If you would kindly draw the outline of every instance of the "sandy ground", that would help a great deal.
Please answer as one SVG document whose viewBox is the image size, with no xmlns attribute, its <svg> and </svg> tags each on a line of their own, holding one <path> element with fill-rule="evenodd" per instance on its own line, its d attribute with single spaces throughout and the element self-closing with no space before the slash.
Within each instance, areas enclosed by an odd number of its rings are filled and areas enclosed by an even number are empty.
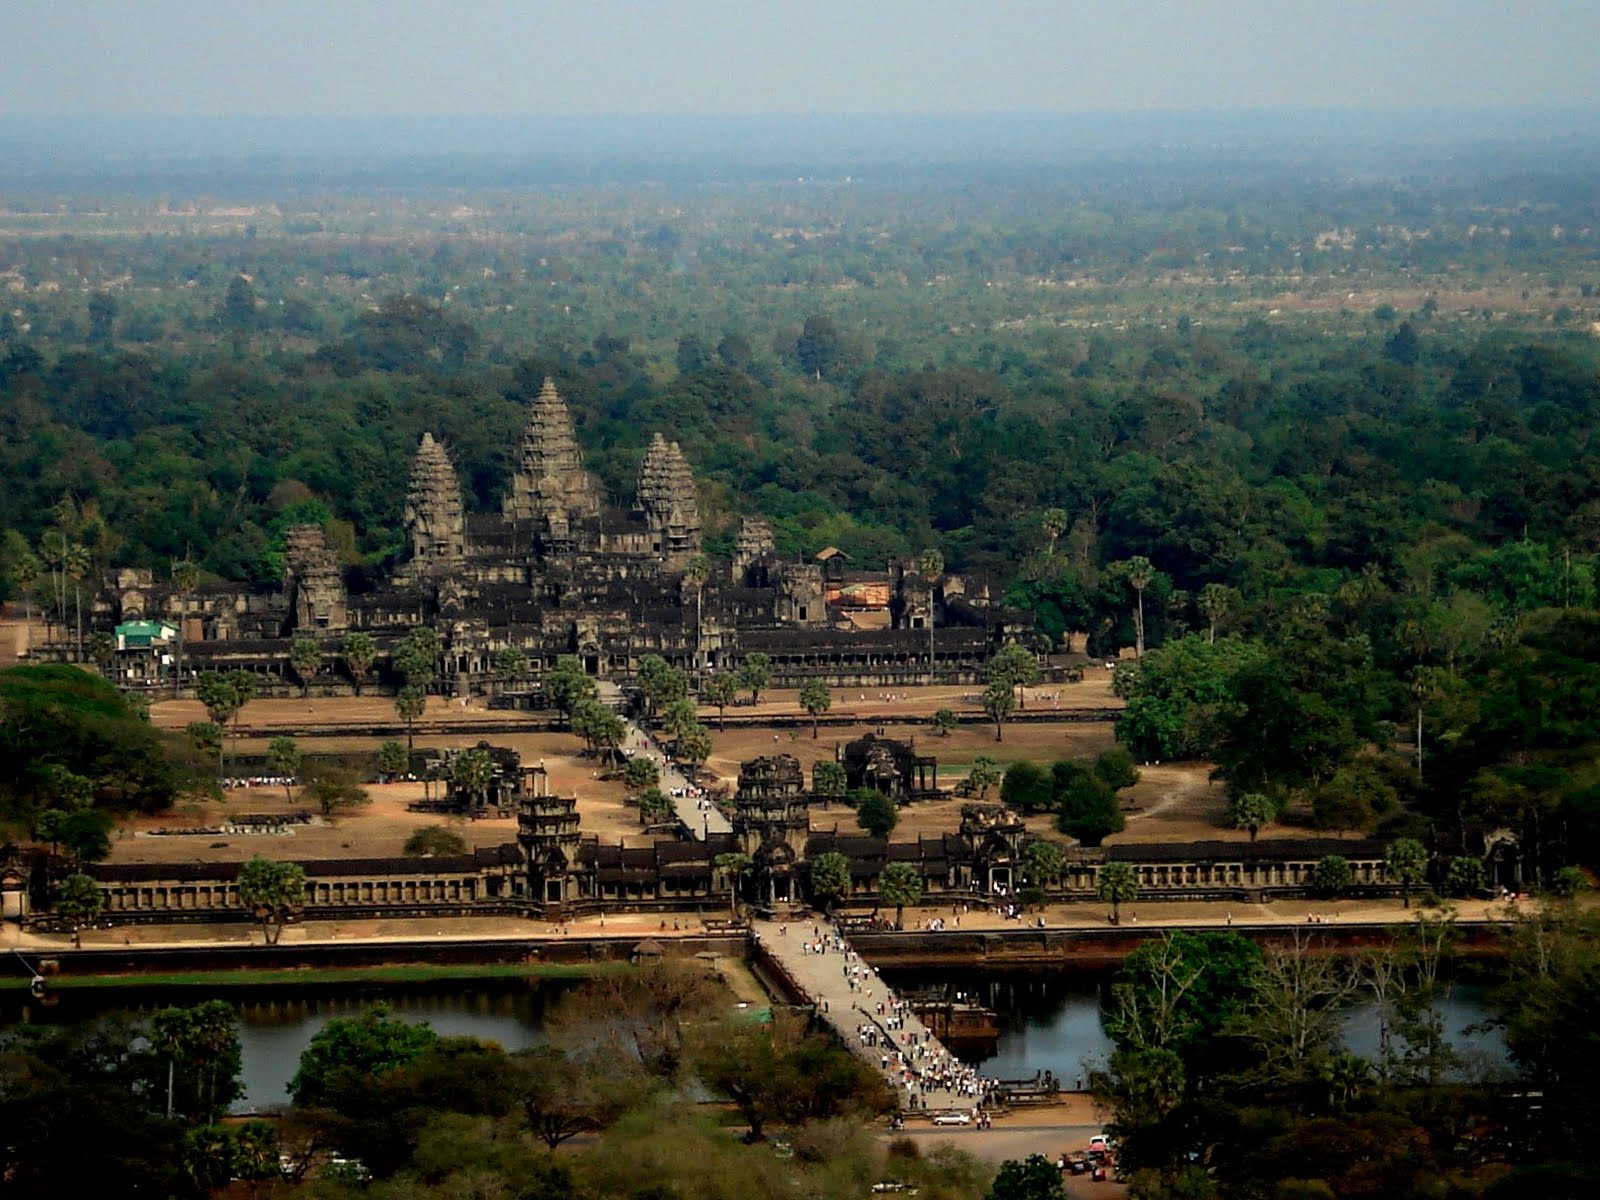
<svg viewBox="0 0 1600 1200">
<path fill-rule="evenodd" d="M 962 717 L 983 718 L 979 685 L 883 688 L 833 688 L 829 716 L 858 715 L 868 722 L 890 715 L 930 716 L 940 708 L 949 708 Z M 1111 692 L 1111 672 L 1090 665 L 1082 682 L 1044 685 L 1020 690 L 1025 712 L 1067 709 L 1121 707 L 1123 702 Z M 798 689 L 773 689 L 763 692 L 760 706 L 749 706 L 747 694 L 726 712 L 731 716 L 770 715 L 792 716 L 805 714 L 799 703 Z M 718 716 L 716 708 L 707 706 L 700 709 L 702 720 L 713 724 Z"/>
<path fill-rule="evenodd" d="M 533 945 L 577 937 L 601 937 L 671 939 L 705 934 L 704 920 L 724 916 L 720 908 L 703 914 L 657 915 L 617 914 L 584 917 L 559 925 L 512 917 L 423 918 L 308 921 L 284 929 L 283 944 L 367 941 L 451 941 L 496 939 Z M 1404 908 L 1399 900 L 1387 899 L 1279 900 L 1257 904 L 1203 901 L 1133 902 L 1122 907 L 1123 924 L 1148 927 L 1198 929 L 1269 926 L 1302 927 L 1313 934 L 1322 926 L 1354 923 L 1407 924 L 1423 911 L 1420 907 Z M 82 944 L 166 946 L 259 943 L 260 931 L 248 923 L 147 925 L 84 931 Z M 1000 930 L 1024 927 L 987 908 L 970 908 L 958 914 L 948 905 L 921 905 L 904 910 L 905 929 L 915 931 L 934 918 L 944 918 L 948 929 Z M 1106 927 L 1109 913 L 1096 901 L 1051 905 L 1025 919 L 1030 928 L 1042 917 L 1046 929 L 1086 929 Z M 21 932 L 15 924 L 0 924 L 0 947 L 59 949 L 71 940 L 64 935 Z M 1500 901 L 1457 902 L 1456 919 L 1465 922 L 1501 922 L 1514 917 L 1517 908 Z"/>
</svg>

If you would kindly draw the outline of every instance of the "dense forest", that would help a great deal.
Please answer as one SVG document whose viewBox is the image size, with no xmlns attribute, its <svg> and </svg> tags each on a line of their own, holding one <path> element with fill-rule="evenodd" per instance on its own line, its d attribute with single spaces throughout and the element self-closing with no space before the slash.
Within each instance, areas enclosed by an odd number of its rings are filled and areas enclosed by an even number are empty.
<svg viewBox="0 0 1600 1200">
<path fill-rule="evenodd" d="M 1290 160 L 1093 163 L 1075 172 L 748 181 L 720 186 L 575 184 L 501 191 L 337 188 L 279 196 L 11 195 L 0 218 L 0 527 L 3 594 L 68 623 L 87 580 L 103 567 L 195 565 L 218 579 L 276 581 L 286 527 L 317 520 L 357 581 L 393 561 L 411 452 L 425 430 L 447 441 L 475 509 L 499 504 L 531 396 L 548 374 L 569 398 L 591 466 L 624 505 L 652 432 L 678 439 L 697 473 L 710 549 L 726 552 L 739 513 L 765 513 L 785 555 L 840 546 L 864 566 L 934 549 L 951 570 L 989 577 L 1058 645 L 1078 633 L 1095 655 L 1137 645 L 1151 654 L 1117 681 L 1131 707 L 1118 732 L 1139 757 L 1205 757 L 1272 815 L 1302 804 L 1322 827 L 1430 837 L 1440 856 L 1477 854 L 1494 828 L 1516 830 L 1536 881 L 1600 847 L 1593 689 L 1600 520 L 1596 168 L 1585 155 L 1507 165 L 1485 147 L 1456 166 L 1329 177 Z"/>
</svg>

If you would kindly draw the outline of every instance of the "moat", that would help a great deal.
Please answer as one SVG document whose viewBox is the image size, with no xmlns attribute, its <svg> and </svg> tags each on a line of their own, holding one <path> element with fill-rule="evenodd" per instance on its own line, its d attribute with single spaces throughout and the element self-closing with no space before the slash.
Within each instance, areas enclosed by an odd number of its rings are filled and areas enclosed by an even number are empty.
<svg viewBox="0 0 1600 1200">
<path fill-rule="evenodd" d="M 541 1041 L 548 1012 L 570 982 L 548 981 L 414 988 L 340 988 L 245 1002 L 240 1005 L 244 1095 L 235 1107 L 245 1111 L 283 1103 L 300 1055 L 320 1028 L 335 1017 L 352 1015 L 381 1001 L 407 1019 L 428 1023 L 441 1034 L 494 1040 L 513 1052 Z M 1048 1069 L 1071 1088 L 1084 1076 L 1085 1064 L 1104 1058 L 1111 1048 L 1101 1024 L 1101 975 L 1082 972 L 1047 971 L 922 973 L 886 971 L 885 978 L 899 990 L 946 986 L 994 1009 L 1001 1031 L 995 1047 L 964 1055 L 988 1075 L 1009 1079 L 1026 1078 Z M 1448 1037 L 1473 1073 L 1506 1069 L 1505 1045 L 1497 1031 L 1474 1028 L 1489 1016 L 1483 987 L 1459 985 L 1443 1006 Z M 33 1015 L 53 1023 L 86 1019 L 121 1008 L 153 1008 L 169 1003 L 195 1003 L 201 997 L 102 992 L 64 996 L 57 1007 Z M 1376 1023 L 1370 1003 L 1352 1006 L 1344 1023 L 1350 1051 L 1369 1057 L 1377 1053 Z M 2 1010 L 5 1024 L 18 1020 L 22 1011 L 20 997 Z"/>
</svg>

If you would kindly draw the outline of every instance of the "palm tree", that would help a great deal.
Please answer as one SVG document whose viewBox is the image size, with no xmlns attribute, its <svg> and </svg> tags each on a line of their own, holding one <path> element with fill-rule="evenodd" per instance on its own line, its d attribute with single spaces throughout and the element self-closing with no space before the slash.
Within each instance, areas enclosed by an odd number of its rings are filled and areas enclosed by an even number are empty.
<svg viewBox="0 0 1600 1200">
<path fill-rule="evenodd" d="M 1142 658 L 1145 648 L 1145 624 L 1143 602 L 1143 591 L 1153 580 L 1155 572 L 1152 564 L 1149 559 L 1143 556 L 1135 556 L 1126 561 L 1125 567 L 1127 579 L 1136 592 L 1135 630 L 1136 634 L 1136 656 Z"/>
<path fill-rule="evenodd" d="M 494 777 L 494 762 L 487 750 L 474 748 L 461 751 L 456 757 L 452 772 L 452 781 L 457 791 L 463 794 L 469 802 L 481 800 L 485 801 Z"/>
<path fill-rule="evenodd" d="M 58 528 L 46 531 L 41 537 L 39 547 L 39 557 L 49 571 L 54 599 L 55 613 L 61 624 L 65 625 L 65 597 L 64 582 L 61 571 L 69 543 L 65 535 Z M 53 640 L 51 629 L 50 608 L 46 607 L 47 640 Z"/>
<path fill-rule="evenodd" d="M 319 669 L 322 658 L 322 652 L 316 640 L 311 637 L 296 637 L 292 644 L 289 657 L 291 665 L 300 680 L 303 698 L 309 696 L 309 685 L 311 678 Z"/>
<path fill-rule="evenodd" d="M 923 895 L 923 880 L 918 869 L 909 862 L 894 862 L 886 865 L 879 879 L 879 898 L 881 903 L 895 906 L 896 915 L 896 930 L 903 929 L 903 911 L 906 906 L 919 904 Z"/>
<path fill-rule="evenodd" d="M 813 718 L 813 739 L 818 738 L 818 726 L 820 715 L 831 707 L 831 693 L 825 681 L 818 679 L 807 679 L 800 689 L 799 698 L 802 708 Z"/>
<path fill-rule="evenodd" d="M 1215 643 L 1219 622 L 1231 611 L 1240 594 L 1234 589 L 1223 584 L 1209 583 L 1201 589 L 1197 603 L 1202 614 L 1208 621 L 1210 644 Z"/>
<path fill-rule="evenodd" d="M 423 715 L 426 703 L 426 696 L 419 688 L 407 686 L 398 690 L 394 702 L 396 713 L 406 725 L 408 750 L 414 748 L 414 722 Z"/>
<path fill-rule="evenodd" d="M 173 562 L 171 568 L 172 600 L 185 602 L 197 586 L 199 574 L 197 565 L 187 559 Z M 175 621 L 177 632 L 173 678 L 173 698 L 178 696 L 181 685 L 183 666 L 184 634 L 184 605 L 179 602 Z"/>
<path fill-rule="evenodd" d="M 1409 894 L 1412 886 L 1424 877 L 1428 859 L 1427 849 L 1419 841 L 1409 838 L 1399 838 L 1389 845 L 1386 855 L 1385 870 L 1387 875 L 1399 881 L 1402 887 L 1403 906 L 1409 909 Z"/>
<path fill-rule="evenodd" d="M 1097 879 L 1096 890 L 1098 898 L 1112 906 L 1112 924 L 1120 924 L 1120 904 L 1137 898 L 1138 886 L 1132 866 L 1124 862 L 1108 862 L 1101 869 Z"/>
<path fill-rule="evenodd" d="M 361 696 L 362 679 L 376 661 L 378 650 L 375 639 L 368 633 L 358 631 L 348 635 L 342 644 L 341 653 L 351 674 L 356 696 Z"/>
<path fill-rule="evenodd" d="M 75 661 L 83 662 L 83 630 L 81 593 L 83 580 L 89 573 L 92 561 L 88 548 L 80 543 L 74 542 L 67 546 L 62 562 L 64 574 L 72 580 L 75 606 Z"/>
<path fill-rule="evenodd" d="M 738 891 L 741 878 L 752 869 L 753 861 L 750 856 L 742 852 L 729 852 L 717 855 L 713 862 L 714 866 L 725 873 L 729 882 L 730 892 L 730 911 L 736 918 L 738 914 Z"/>
<path fill-rule="evenodd" d="M 1053 560 L 1056 552 L 1056 545 L 1061 535 L 1067 530 L 1069 524 L 1067 512 L 1058 507 L 1050 507 L 1041 512 L 1041 527 L 1048 539 L 1047 558 Z"/>
</svg>

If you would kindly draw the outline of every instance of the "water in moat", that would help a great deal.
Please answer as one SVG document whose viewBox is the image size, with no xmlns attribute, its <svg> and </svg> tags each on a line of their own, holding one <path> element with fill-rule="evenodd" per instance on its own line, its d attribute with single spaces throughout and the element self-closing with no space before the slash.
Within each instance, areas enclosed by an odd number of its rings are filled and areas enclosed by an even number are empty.
<svg viewBox="0 0 1600 1200">
<path fill-rule="evenodd" d="M 939 972 L 885 971 L 885 980 L 901 994 L 937 989 L 946 994 L 958 993 L 995 1011 L 1001 1035 L 993 1048 L 960 1049 L 961 1055 L 991 1077 L 1022 1080 L 1048 1069 L 1069 1088 L 1084 1078 L 1087 1067 L 1103 1063 L 1113 1048 L 1101 1022 L 1103 975 L 1061 971 L 1010 971 L 996 974 L 945 970 Z M 1488 1017 L 1485 988 L 1463 983 L 1454 987 L 1441 1006 L 1447 1040 L 1461 1057 L 1466 1073 L 1479 1074 L 1503 1069 L 1508 1057 L 1500 1031 L 1475 1028 Z M 1371 1059 L 1378 1055 L 1379 1028 L 1375 1007 L 1369 1000 L 1352 1004 L 1344 1014 L 1344 1040 L 1348 1051 Z"/>
<path fill-rule="evenodd" d="M 479 1037 L 516 1051 L 542 1039 L 545 1014 L 569 983 L 548 981 L 532 984 L 487 984 L 468 987 L 391 990 L 362 989 L 288 993 L 240 1004 L 244 1095 L 235 1107 L 245 1111 L 284 1103 L 300 1054 L 329 1019 L 355 1014 L 381 1001 L 406 1020 L 426 1022 L 442 1035 Z M 946 985 L 996 1010 L 1001 1033 L 995 1047 L 967 1055 L 986 1075 L 1019 1080 L 1049 1069 L 1069 1088 L 1084 1076 L 1085 1066 L 1103 1060 L 1112 1047 L 1101 1025 L 1101 977 L 1056 971 L 1010 972 L 998 975 L 946 971 L 936 974 L 890 971 L 886 979 L 901 992 Z M 1482 988 L 1461 984 L 1443 1006 L 1449 1039 L 1471 1066 L 1494 1068 L 1506 1063 L 1505 1045 L 1497 1032 L 1472 1029 L 1487 1016 Z M 182 996 L 68 995 L 58 1007 L 32 1014 L 32 1019 L 59 1023 L 88 1019 L 118 1008 L 153 1009 L 171 1003 L 196 1003 L 200 998 L 187 991 Z M 1347 1048 L 1371 1058 L 1377 1051 L 1377 1021 L 1369 1003 L 1350 1007 L 1345 1020 Z M 3 1015 L 8 1023 L 20 1017 L 20 1002 Z"/>
</svg>

